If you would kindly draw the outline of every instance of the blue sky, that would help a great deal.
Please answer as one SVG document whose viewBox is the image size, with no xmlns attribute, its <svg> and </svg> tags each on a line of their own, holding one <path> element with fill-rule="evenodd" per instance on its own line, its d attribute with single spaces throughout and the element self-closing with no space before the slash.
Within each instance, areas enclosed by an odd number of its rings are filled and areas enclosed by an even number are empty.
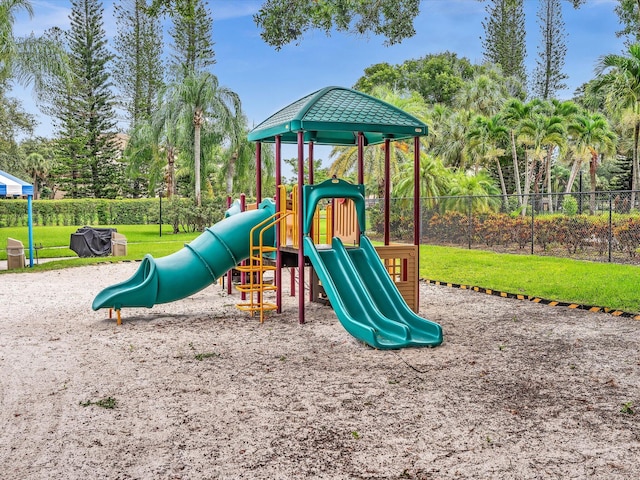
<svg viewBox="0 0 640 480">
<path fill-rule="evenodd" d="M 290 45 L 277 52 L 263 42 L 251 17 L 263 2 L 254 0 L 208 0 L 214 19 L 214 47 L 217 61 L 212 70 L 222 84 L 239 94 L 250 125 L 256 125 L 279 109 L 305 95 L 323 87 L 333 85 L 351 87 L 370 65 L 381 62 L 396 64 L 408 59 L 449 50 L 478 63 L 482 61 L 481 37 L 483 33 L 484 5 L 476 0 L 422 0 L 421 13 L 415 24 L 417 35 L 394 47 L 385 47 L 380 37 L 360 37 L 336 34 L 328 38 L 321 32 L 312 32 L 306 35 L 299 46 Z M 606 53 L 623 53 L 623 40 L 616 38 L 615 31 L 620 28 L 614 9 L 616 0 L 589 0 L 576 12 L 565 1 L 564 12 L 567 36 L 567 53 L 565 64 L 569 88 L 559 96 L 569 98 L 575 88 L 591 78 L 598 58 Z M 52 26 L 68 28 L 69 0 L 31 0 L 35 10 L 35 18 L 20 17 L 16 24 L 16 32 L 21 35 L 40 34 Z M 527 23 L 527 62 L 530 73 L 535 64 L 539 34 L 536 13 L 539 4 L 538 0 L 524 0 Z M 112 16 L 113 0 L 105 0 L 105 29 L 109 38 L 116 34 L 115 21 Z M 24 102 L 25 110 L 38 114 L 29 89 L 15 88 L 13 94 Z M 52 136 L 51 120 L 39 113 L 39 124 L 36 134 Z"/>
</svg>

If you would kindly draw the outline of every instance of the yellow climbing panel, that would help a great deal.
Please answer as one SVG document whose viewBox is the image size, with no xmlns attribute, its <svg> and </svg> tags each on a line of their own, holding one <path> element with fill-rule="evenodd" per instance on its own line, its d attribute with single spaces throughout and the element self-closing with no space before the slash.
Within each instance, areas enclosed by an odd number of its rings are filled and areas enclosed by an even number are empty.
<svg viewBox="0 0 640 480">
<path fill-rule="evenodd" d="M 246 273 L 248 278 L 247 283 L 236 286 L 237 290 L 246 294 L 248 302 L 236 304 L 238 309 L 249 312 L 253 316 L 259 312 L 261 324 L 264 320 L 265 311 L 277 310 L 276 302 L 265 301 L 265 292 L 277 290 L 278 286 L 275 283 L 275 277 L 270 281 L 264 277 L 266 272 L 275 271 L 276 267 L 268 257 L 269 255 L 273 256 L 277 248 L 271 245 L 264 245 L 264 233 L 287 218 L 288 213 L 278 212 L 254 227 L 250 234 L 250 257 L 244 264 L 235 268 L 239 271 Z"/>
</svg>

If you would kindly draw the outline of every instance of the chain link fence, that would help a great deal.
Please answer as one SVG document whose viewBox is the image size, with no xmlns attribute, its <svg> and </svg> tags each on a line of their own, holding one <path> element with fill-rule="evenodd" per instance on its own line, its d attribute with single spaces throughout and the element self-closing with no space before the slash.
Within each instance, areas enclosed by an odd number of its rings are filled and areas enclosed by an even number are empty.
<svg viewBox="0 0 640 480">
<path fill-rule="evenodd" d="M 640 264 L 640 191 L 615 191 L 590 193 L 512 195 L 453 197 L 430 197 L 421 199 L 421 243 L 426 244 L 490 250 L 497 252 L 557 256 L 596 261 Z M 413 200 L 409 199 L 391 199 L 390 229 L 392 241 L 413 242 Z M 375 238 L 382 238 L 384 228 L 383 199 L 369 199 L 367 205 L 368 233 Z"/>
</svg>

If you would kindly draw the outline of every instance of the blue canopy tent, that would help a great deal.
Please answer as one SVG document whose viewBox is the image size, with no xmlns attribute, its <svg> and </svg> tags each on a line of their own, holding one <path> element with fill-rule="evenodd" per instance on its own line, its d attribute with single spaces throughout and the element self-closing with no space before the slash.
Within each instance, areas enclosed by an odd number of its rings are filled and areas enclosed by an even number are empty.
<svg viewBox="0 0 640 480">
<path fill-rule="evenodd" d="M 32 208 L 32 202 L 34 190 L 32 185 L 0 170 L 0 197 L 20 197 L 27 196 L 28 226 L 29 256 L 29 266 L 33 268 L 33 259 L 34 255 L 33 248 L 33 231 Z"/>
</svg>

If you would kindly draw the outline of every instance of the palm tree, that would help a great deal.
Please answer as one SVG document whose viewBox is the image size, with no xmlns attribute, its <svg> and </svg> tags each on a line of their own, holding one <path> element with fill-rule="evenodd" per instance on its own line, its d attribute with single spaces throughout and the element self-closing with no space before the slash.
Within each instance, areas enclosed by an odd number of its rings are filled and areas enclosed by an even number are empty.
<svg viewBox="0 0 640 480">
<path fill-rule="evenodd" d="M 427 204 L 432 204 L 436 197 L 443 195 L 449 187 L 450 183 L 451 173 L 443 164 L 441 160 L 421 151 L 419 176 L 420 186 L 420 196 L 427 199 Z M 413 197 L 414 191 L 414 179 L 413 164 L 407 163 L 402 166 L 398 176 L 397 176 L 393 192 L 393 197 L 406 198 Z"/>
<path fill-rule="evenodd" d="M 449 116 L 444 117 L 438 129 L 438 137 L 431 147 L 431 153 L 440 157 L 446 166 L 465 169 L 469 166 L 468 132 L 473 113 L 467 110 L 457 110 L 452 112 Z"/>
<path fill-rule="evenodd" d="M 562 119 L 565 130 L 579 111 L 578 105 L 572 101 L 561 101 L 553 99 L 549 102 L 540 102 L 539 109 L 548 109 L 550 115 L 558 117 Z M 546 148 L 547 152 L 544 162 L 544 169 L 546 188 L 548 199 L 549 212 L 553 213 L 553 202 L 552 189 L 553 185 L 552 178 L 552 157 L 555 150 L 554 145 L 550 145 Z M 567 138 L 564 139 L 563 146 L 567 146 Z"/>
<path fill-rule="evenodd" d="M 447 201 L 449 209 L 461 212 L 467 212 L 471 207 L 471 211 L 477 213 L 485 213 L 493 211 L 499 206 L 499 200 L 491 196 L 499 194 L 499 190 L 494 184 L 490 176 L 486 172 L 481 171 L 476 174 L 471 174 L 462 170 L 458 170 L 452 177 L 448 194 L 452 197 Z M 470 206 L 469 202 L 470 198 L 474 201 Z"/>
<path fill-rule="evenodd" d="M 49 174 L 53 167 L 54 163 L 52 159 L 48 158 L 37 152 L 32 152 L 26 157 L 25 168 L 27 172 L 33 178 L 34 194 L 34 199 L 40 198 L 40 192 L 42 184 Z"/>
<path fill-rule="evenodd" d="M 508 129 L 504 123 L 501 115 L 495 115 L 489 118 L 482 116 L 476 117 L 472 123 L 470 131 L 468 132 L 469 146 L 472 155 L 476 157 L 476 165 L 482 164 L 487 165 L 495 161 L 503 196 L 504 204 L 507 205 L 507 193 L 503 174 L 500 162 L 500 158 L 505 154 L 505 149 L 500 146 L 507 142 Z"/>
<path fill-rule="evenodd" d="M 521 205 L 523 200 L 522 195 L 522 191 L 517 153 L 517 139 L 520 126 L 532 113 L 534 106 L 533 102 L 525 103 L 518 99 L 512 97 L 503 107 L 502 114 L 505 122 L 509 128 L 509 132 L 513 165 L 514 173 L 514 179 L 516 191 L 518 198 L 518 204 Z"/>
<path fill-rule="evenodd" d="M 164 161 L 163 148 L 159 140 L 157 133 L 154 131 L 152 122 L 150 120 L 138 122 L 131 134 L 123 154 L 123 158 L 127 161 L 126 173 L 128 177 L 134 179 L 145 178 L 149 193 L 155 192 L 157 188 L 162 182 L 164 178 L 164 169 L 165 165 Z M 171 196 L 172 191 L 170 188 L 167 197 Z"/>
<path fill-rule="evenodd" d="M 635 192 L 640 186 L 639 152 L 640 130 L 640 44 L 634 44 L 629 47 L 628 55 L 620 55 L 612 54 L 603 56 L 600 60 L 596 69 L 597 77 L 594 88 L 596 92 L 604 91 L 607 104 L 615 111 L 619 113 L 628 112 L 633 119 L 632 173 L 632 190 L 631 205 L 635 206 Z"/>
<path fill-rule="evenodd" d="M 176 104 L 169 101 L 160 100 L 160 105 L 153 113 L 150 119 L 138 123 L 132 132 L 124 154 L 128 162 L 128 172 L 130 176 L 144 175 L 148 182 L 149 191 L 154 192 L 163 181 L 166 185 L 166 197 L 171 198 L 176 192 L 176 163 L 178 155 L 178 145 L 181 137 L 180 110 Z M 166 91 L 158 98 L 163 99 L 168 95 Z"/>
<path fill-rule="evenodd" d="M 195 198 L 197 207 L 201 205 L 201 135 L 203 127 L 208 123 L 217 133 L 221 141 L 236 139 L 242 130 L 239 126 L 241 117 L 241 108 L 239 96 L 228 88 L 220 86 L 217 77 L 209 73 L 192 74 L 185 78 L 183 82 L 174 84 L 171 91 L 171 101 L 178 109 L 182 118 L 184 131 L 192 131 L 195 186 Z M 192 128 L 186 128 L 189 123 Z"/>
<path fill-rule="evenodd" d="M 476 76 L 471 80 L 464 83 L 454 98 L 454 102 L 456 106 L 463 109 L 472 111 L 480 115 L 489 116 L 495 115 L 499 111 L 507 97 L 507 93 L 503 85 L 490 75 L 486 74 L 481 74 Z"/>
<path fill-rule="evenodd" d="M 53 74 L 68 80 L 67 58 L 65 52 L 55 41 L 41 37 L 30 36 L 26 37 L 16 37 L 13 30 L 16 16 L 22 12 L 26 12 L 31 19 L 34 13 L 32 5 L 30 0 L 0 0 L 0 82 L 12 77 L 24 86 L 34 82 L 37 92 L 41 91 L 49 74 Z"/>
<path fill-rule="evenodd" d="M 609 154 L 615 152 L 616 134 L 612 131 L 606 118 L 600 114 L 593 114 L 585 113 L 576 117 L 569 127 L 572 136 L 576 144 L 577 156 L 575 163 L 577 167 L 572 169 L 567 187 L 567 192 L 571 191 L 571 186 L 579 169 L 583 159 L 588 159 L 591 185 L 590 205 L 591 213 L 595 212 L 596 173 L 601 154 Z"/>
<path fill-rule="evenodd" d="M 527 169 L 525 181 L 522 215 L 525 215 L 526 207 L 532 181 L 534 177 L 536 166 L 538 162 L 543 163 L 549 150 L 564 144 L 565 138 L 565 130 L 563 120 L 557 116 L 549 116 L 542 113 L 534 113 L 531 117 L 523 121 L 521 125 L 519 137 L 529 148 L 527 152 Z M 529 157 L 531 160 L 529 166 Z"/>
<path fill-rule="evenodd" d="M 364 174 L 364 180 L 367 188 L 375 191 L 379 198 L 384 197 L 385 159 L 385 144 L 367 146 L 363 152 Z M 337 146 L 332 148 L 328 158 L 334 159 L 329 168 L 329 174 L 339 177 L 344 177 L 354 173 L 357 167 L 358 149 L 354 146 Z M 390 143 L 389 159 L 391 178 L 395 178 L 399 173 L 401 165 L 409 162 L 412 157 L 412 149 L 406 142 L 396 141 Z"/>
</svg>

